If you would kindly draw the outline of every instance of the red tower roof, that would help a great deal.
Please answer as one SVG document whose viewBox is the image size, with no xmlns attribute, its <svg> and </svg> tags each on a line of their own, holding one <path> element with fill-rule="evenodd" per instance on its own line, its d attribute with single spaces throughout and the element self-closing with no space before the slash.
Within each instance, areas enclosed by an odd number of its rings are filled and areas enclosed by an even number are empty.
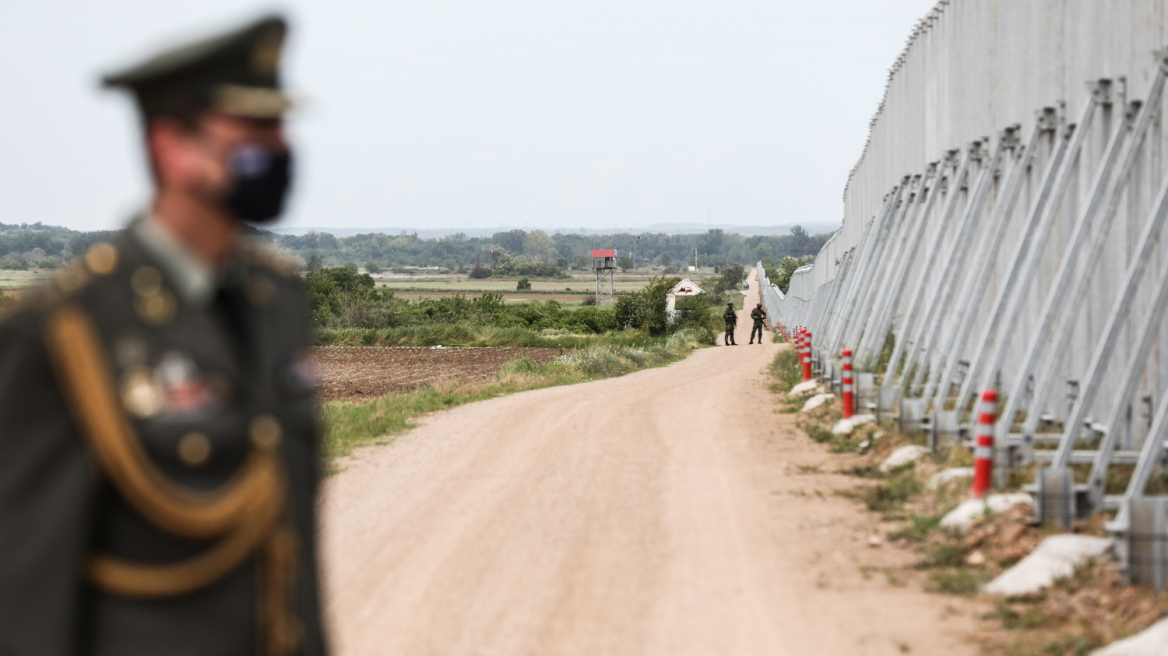
<svg viewBox="0 0 1168 656">
<path fill-rule="evenodd" d="M 607 257 L 616 258 L 616 249 L 594 249 L 592 252 L 592 258 L 602 258 Z"/>
</svg>

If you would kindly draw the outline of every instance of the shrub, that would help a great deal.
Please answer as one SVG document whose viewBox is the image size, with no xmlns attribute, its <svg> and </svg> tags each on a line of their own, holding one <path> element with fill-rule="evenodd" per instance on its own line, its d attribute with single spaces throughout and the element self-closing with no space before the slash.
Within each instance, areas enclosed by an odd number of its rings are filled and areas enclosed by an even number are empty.
<svg viewBox="0 0 1168 656">
<path fill-rule="evenodd" d="M 675 304 L 676 314 L 674 320 L 675 328 L 680 329 L 693 329 L 703 332 L 709 332 L 712 336 L 724 328 L 710 303 L 707 295 L 678 297 Z"/>
<path fill-rule="evenodd" d="M 527 277 L 522 277 L 518 279 L 516 287 L 517 291 L 530 290 L 532 287 L 531 283 Z"/>
<path fill-rule="evenodd" d="M 355 325 L 355 327 L 371 327 L 366 316 L 376 294 L 374 280 L 367 274 L 359 274 L 346 267 L 331 267 L 318 269 L 307 274 L 304 279 L 305 289 L 315 324 L 320 326 L 331 325 L 341 318 L 341 325 Z M 355 317 L 360 317 L 357 324 L 349 324 Z"/>
<path fill-rule="evenodd" d="M 377 274 L 382 272 L 382 268 L 377 262 L 371 261 L 366 262 L 364 267 L 367 273 L 372 274 Z"/>
<path fill-rule="evenodd" d="M 785 295 L 788 291 L 791 278 L 795 270 L 810 263 L 814 262 L 814 256 L 807 256 L 798 258 L 787 256 L 782 258 L 777 269 L 767 269 L 766 273 L 771 282 L 777 286 Z"/>
<path fill-rule="evenodd" d="M 668 329 L 666 310 L 667 293 L 679 282 L 679 279 L 654 276 L 642 290 L 618 298 L 614 308 L 618 325 L 623 328 L 639 329 L 653 336 L 664 335 Z"/>
<path fill-rule="evenodd" d="M 561 278 L 566 276 L 556 263 L 525 256 L 517 257 L 505 251 L 499 255 L 493 267 L 492 275 L 503 277 L 516 276 L 522 276 L 540 278 Z"/>
<path fill-rule="evenodd" d="M 746 278 L 747 274 L 742 264 L 736 263 L 732 263 L 723 266 L 721 269 L 721 290 L 728 290 L 732 289 L 737 290 L 741 284 Z"/>
<path fill-rule="evenodd" d="M 595 307 L 595 299 L 590 297 L 593 302 L 591 306 L 582 307 L 571 314 L 571 318 L 567 322 L 569 328 L 577 332 L 603 333 L 618 329 L 615 313 L 610 309 Z"/>
<path fill-rule="evenodd" d="M 480 263 L 475 263 L 470 270 L 467 277 L 474 279 L 484 279 L 490 277 L 491 271 L 489 268 Z"/>
</svg>

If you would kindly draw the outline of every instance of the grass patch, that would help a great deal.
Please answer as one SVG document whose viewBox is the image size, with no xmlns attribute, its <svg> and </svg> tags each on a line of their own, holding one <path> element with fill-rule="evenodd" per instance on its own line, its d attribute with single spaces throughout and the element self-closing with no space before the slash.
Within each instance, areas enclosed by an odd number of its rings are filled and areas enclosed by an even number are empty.
<svg viewBox="0 0 1168 656">
<path fill-rule="evenodd" d="M 888 368 L 895 345 L 895 333 L 890 329 L 887 334 L 879 355 L 874 370 L 881 373 L 886 373 Z"/>
<path fill-rule="evenodd" d="M 442 345 L 448 346 L 509 347 L 524 347 L 582 349 L 599 346 L 645 348 L 666 344 L 673 336 L 651 337 L 638 330 L 612 331 L 600 334 L 581 334 L 555 329 L 537 331 L 525 328 L 466 324 L 449 324 L 432 323 L 383 329 L 329 328 L 317 329 L 315 335 L 317 346 L 379 346 L 383 347 L 406 346 L 416 347 Z"/>
<path fill-rule="evenodd" d="M 866 465 L 856 466 L 840 470 L 839 473 L 851 476 L 868 479 L 881 479 L 885 477 L 884 471 L 883 473 L 876 464 L 867 464 Z"/>
<path fill-rule="evenodd" d="M 967 552 L 962 543 L 959 535 L 955 533 L 950 533 L 945 540 L 928 544 L 924 550 L 924 559 L 917 566 L 922 569 L 957 567 L 965 566 Z"/>
<path fill-rule="evenodd" d="M 788 396 L 782 400 L 779 412 L 786 414 L 794 414 L 800 411 L 806 400 L 805 398 L 798 396 Z"/>
<path fill-rule="evenodd" d="M 904 527 L 890 534 L 890 539 L 902 539 L 910 542 L 923 543 L 932 533 L 940 528 L 940 523 L 944 516 L 943 513 L 927 515 L 912 513 L 907 517 L 907 521 Z"/>
<path fill-rule="evenodd" d="M 832 453 L 841 453 L 854 451 L 855 447 L 849 435 L 836 435 L 829 430 L 817 424 L 806 423 L 797 425 L 802 430 L 814 441 L 818 443 L 828 445 L 828 450 Z"/>
<path fill-rule="evenodd" d="M 326 404 L 322 409 L 325 454 L 328 461 L 350 454 L 353 449 L 405 431 L 414 426 L 413 420 L 424 414 L 519 391 L 618 376 L 641 369 L 664 365 L 683 358 L 700 345 L 698 336 L 693 331 L 682 331 L 665 338 L 653 338 L 653 344 L 646 347 L 620 345 L 608 342 L 577 350 L 545 363 L 537 363 L 527 359 L 519 359 L 504 365 L 494 381 L 483 383 L 446 383 L 362 402 L 338 401 Z"/>
<path fill-rule="evenodd" d="M 906 466 L 895 470 L 889 473 L 889 478 L 880 484 L 865 486 L 856 491 L 847 492 L 846 495 L 863 502 L 869 510 L 886 514 L 894 514 L 902 510 L 906 502 L 924 491 L 924 486 L 916 475 L 914 463 L 910 463 Z"/>
<path fill-rule="evenodd" d="M 339 401 L 326 404 L 322 410 L 325 452 L 329 460 L 349 454 L 355 447 L 370 443 L 378 438 L 390 436 L 413 427 L 412 419 L 423 414 L 501 395 L 518 389 L 501 382 L 487 384 L 442 388 L 428 387 L 401 394 L 390 395 L 362 403 Z"/>
<path fill-rule="evenodd" d="M 770 372 L 775 382 L 769 387 L 773 392 L 788 392 L 796 385 L 802 381 L 802 370 L 798 354 L 794 348 L 780 350 L 770 365 Z M 803 400 L 796 398 L 801 408 Z"/>
<path fill-rule="evenodd" d="M 890 542 L 911 547 L 919 556 L 911 568 L 921 572 L 925 589 L 934 593 L 964 596 L 978 595 L 983 585 L 1032 552 L 1048 533 L 1025 523 L 1033 511 L 1024 505 L 978 519 L 963 532 L 942 527 L 940 520 L 968 494 L 968 480 L 962 479 L 927 490 L 925 481 L 944 468 L 969 466 L 973 458 L 969 450 L 954 446 L 883 475 L 876 465 L 900 446 L 923 443 L 924 435 L 902 435 L 889 423 L 883 424 L 878 442 L 873 431 L 866 437 L 870 446 L 836 472 L 869 481 L 838 494 L 864 503 L 867 508 L 899 523 L 887 536 Z M 983 617 L 996 625 L 978 633 L 983 653 L 1016 656 L 1083 654 L 1143 630 L 1168 614 L 1168 593 L 1123 584 L 1122 575 L 1110 562 L 1092 562 L 1077 567 L 1072 575 L 1058 580 L 1039 594 L 999 601 L 993 611 Z M 845 440 L 826 429 L 839 417 L 835 410 L 821 409 L 800 417 L 799 428 L 816 442 L 826 444 L 833 452 L 850 450 Z M 773 391 L 782 392 L 798 380 L 794 354 L 783 364 L 778 357 L 771 367 Z M 1007 489 L 1016 490 L 1034 480 L 1035 464 L 1013 468 L 1008 478 Z M 1122 492 L 1131 466 L 1113 466 L 1109 471 L 1107 492 Z M 861 574 L 867 579 L 882 571 L 892 585 L 907 585 L 894 569 L 861 564 Z M 1076 526 L 1076 533 L 1102 535 L 1105 516 L 1099 515 Z M 1149 483 L 1149 487 L 1168 494 L 1168 471 Z M 779 395 L 778 405 L 804 402 Z M 1088 468 L 1074 467 L 1081 480 Z M 856 435 L 850 442 L 862 445 L 864 437 Z M 884 352 L 893 345 L 893 336 L 889 335 Z"/>
<path fill-rule="evenodd" d="M 925 585 L 926 590 L 933 592 L 960 595 L 972 595 L 977 593 L 984 582 L 984 576 L 978 572 L 966 569 L 958 569 L 930 573 Z"/>
<path fill-rule="evenodd" d="M 1004 599 L 996 599 L 994 610 L 984 616 L 987 619 L 995 619 L 1000 621 L 1005 628 L 1012 630 L 1030 630 L 1047 627 L 1054 626 L 1061 622 L 1060 618 L 1054 617 L 1041 606 L 1026 604 L 1013 604 Z"/>
</svg>

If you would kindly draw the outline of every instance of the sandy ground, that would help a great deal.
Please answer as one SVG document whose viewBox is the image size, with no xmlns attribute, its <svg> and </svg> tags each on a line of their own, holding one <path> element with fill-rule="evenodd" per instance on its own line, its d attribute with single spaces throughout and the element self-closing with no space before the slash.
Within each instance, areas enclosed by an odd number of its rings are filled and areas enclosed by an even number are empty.
<svg viewBox="0 0 1168 656">
<path fill-rule="evenodd" d="M 466 406 L 435 415 L 393 444 L 360 451 L 344 472 L 328 480 L 323 501 L 324 561 L 333 645 L 341 655 L 753 655 L 974 654 L 972 611 L 949 598 L 927 594 L 882 575 L 879 568 L 905 565 L 912 557 L 903 551 L 867 543 L 885 528 L 855 503 L 833 493 L 857 483 L 833 472 L 839 461 L 796 430 L 794 415 L 777 414 L 775 396 L 767 390 L 765 369 L 781 345 L 746 346 L 751 324 L 743 311 L 736 337 L 740 346 L 704 349 L 677 364 L 615 379 L 533 391 Z"/>
</svg>

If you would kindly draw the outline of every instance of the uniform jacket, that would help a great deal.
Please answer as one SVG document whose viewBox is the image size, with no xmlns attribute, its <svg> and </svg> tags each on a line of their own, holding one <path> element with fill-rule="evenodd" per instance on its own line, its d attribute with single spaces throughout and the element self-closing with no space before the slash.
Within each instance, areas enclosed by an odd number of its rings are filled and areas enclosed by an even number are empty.
<svg viewBox="0 0 1168 656">
<path fill-rule="evenodd" d="M 123 231 L 108 245 L 73 264 L 53 283 L 0 322 L 0 655 L 13 656 L 265 654 L 257 619 L 261 559 L 254 554 L 209 584 L 186 594 L 161 598 L 127 597 L 92 584 L 84 571 L 90 555 L 104 554 L 138 564 L 178 563 L 206 553 L 215 542 L 178 536 L 142 516 L 111 482 L 91 449 L 46 342 L 46 320 L 64 304 L 79 308 L 90 318 L 109 364 L 114 390 L 135 436 L 158 471 L 170 482 L 195 492 L 221 489 L 236 476 L 249 454 L 249 427 L 259 415 L 275 417 L 281 438 L 274 452 L 284 471 L 284 521 L 294 539 L 290 603 L 300 637 L 292 654 L 325 654 L 317 576 L 315 501 L 321 470 L 320 444 L 305 350 L 311 341 L 308 310 L 297 280 L 252 253 L 242 255 L 226 275 L 234 292 L 225 299 L 236 311 L 190 305 L 173 292 L 173 282 L 132 231 Z"/>
<path fill-rule="evenodd" d="M 724 313 L 723 317 L 726 324 L 733 325 L 737 323 L 737 314 L 733 309 L 727 308 Z"/>
<path fill-rule="evenodd" d="M 763 325 L 767 317 L 765 310 L 762 310 L 756 307 L 751 311 L 750 315 L 755 324 L 759 325 Z"/>
</svg>

